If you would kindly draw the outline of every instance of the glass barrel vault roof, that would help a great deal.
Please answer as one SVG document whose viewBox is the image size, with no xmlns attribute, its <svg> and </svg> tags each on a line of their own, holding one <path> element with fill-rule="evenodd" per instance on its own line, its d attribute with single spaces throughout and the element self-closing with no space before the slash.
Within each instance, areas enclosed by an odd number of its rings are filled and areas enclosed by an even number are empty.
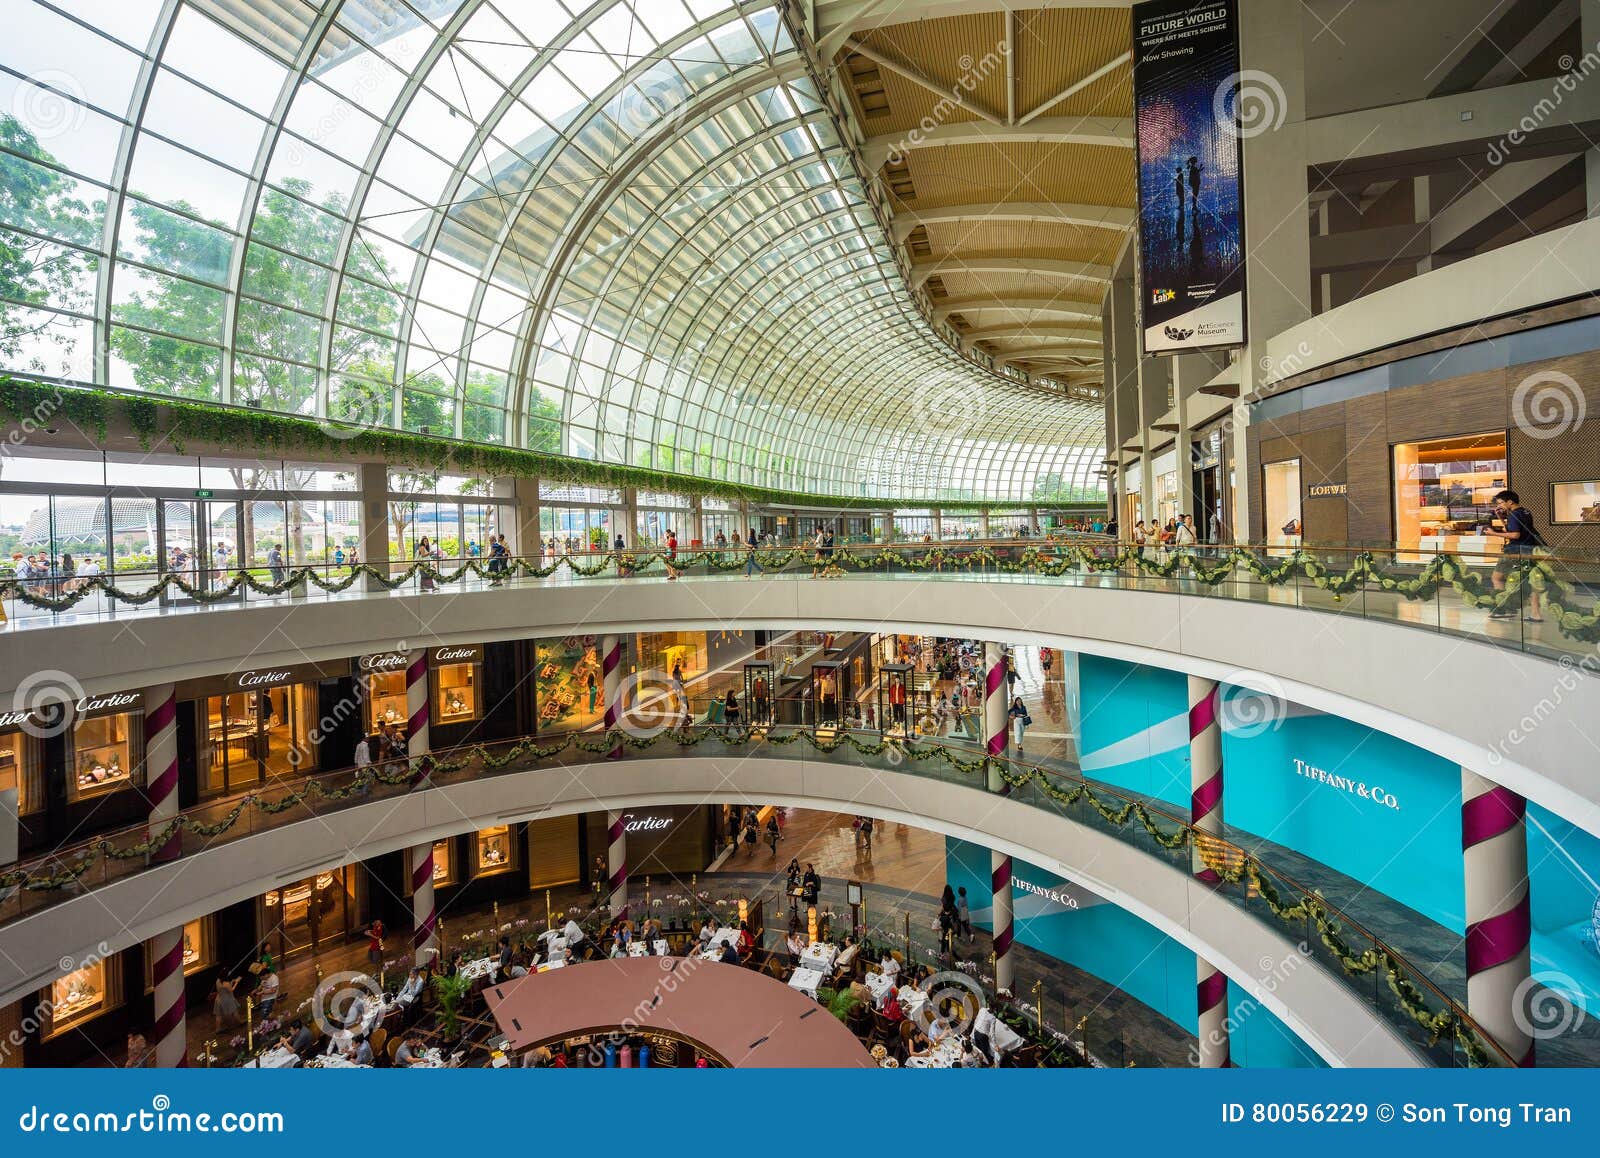
<svg viewBox="0 0 1600 1158">
<path fill-rule="evenodd" d="M 1014 501 L 1097 489 L 1104 438 L 1100 406 L 1008 381 L 972 365 L 938 339 L 912 303 L 847 152 L 777 8 L 768 0 L 341 0 L 9 0 L 10 32 L 0 43 L 0 369 L 509 444 L 744 483 L 826 494 Z"/>
</svg>

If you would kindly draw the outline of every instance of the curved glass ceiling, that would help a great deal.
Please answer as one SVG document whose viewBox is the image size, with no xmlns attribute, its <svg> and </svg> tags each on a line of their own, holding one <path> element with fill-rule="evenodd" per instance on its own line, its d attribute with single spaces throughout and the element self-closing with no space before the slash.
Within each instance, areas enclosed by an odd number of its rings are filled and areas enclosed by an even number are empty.
<svg viewBox="0 0 1600 1158">
<path fill-rule="evenodd" d="M 834 126 L 771 0 L 569 0 L 10 0 L 9 35 L 0 42 L 0 365 L 18 372 L 521 446 L 744 483 L 824 494 L 1015 501 L 1096 492 L 1104 441 L 1101 408 L 988 375 L 942 344 L 913 306 Z"/>
</svg>

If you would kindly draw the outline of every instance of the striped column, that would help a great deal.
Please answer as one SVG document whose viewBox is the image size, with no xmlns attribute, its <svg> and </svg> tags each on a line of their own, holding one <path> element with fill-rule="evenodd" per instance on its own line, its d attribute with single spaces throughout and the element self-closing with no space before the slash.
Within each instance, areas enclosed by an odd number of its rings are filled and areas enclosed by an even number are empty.
<svg viewBox="0 0 1600 1158">
<path fill-rule="evenodd" d="M 626 829 L 625 814 L 618 812 L 608 812 L 609 837 L 607 858 L 609 906 L 614 916 L 625 913 L 628 903 L 628 873 L 626 855 Z"/>
<path fill-rule="evenodd" d="M 411 651 L 408 655 L 406 678 L 406 700 L 408 720 L 407 743 L 408 754 L 413 763 L 430 753 L 430 730 L 428 663 L 428 652 L 424 649 Z"/>
<path fill-rule="evenodd" d="M 414 963 L 419 966 L 425 966 L 437 950 L 437 914 L 435 901 L 433 844 L 427 843 L 412 847 L 410 856 L 413 894 L 413 941 Z"/>
<path fill-rule="evenodd" d="M 608 733 L 619 728 L 621 719 L 622 655 L 622 638 L 615 635 L 604 635 L 601 640 L 600 651 L 602 671 L 602 693 L 604 705 L 604 729 Z M 622 746 L 619 740 L 608 754 L 609 759 L 619 759 L 623 756 Z"/>
<path fill-rule="evenodd" d="M 992 922 L 995 963 L 995 984 L 997 991 L 1013 992 L 1015 958 L 1012 952 L 1014 937 L 1013 919 L 1012 858 L 991 850 L 992 877 Z"/>
<path fill-rule="evenodd" d="M 1202 1068 L 1226 1068 L 1231 1065 L 1228 1023 L 1228 984 L 1226 976 L 1203 958 L 1197 956 L 1198 1044 L 1198 1065 Z"/>
<path fill-rule="evenodd" d="M 1002 778 L 1000 761 L 1004 759 L 1008 743 L 1007 686 L 1004 650 L 999 643 L 984 643 L 984 697 L 981 710 L 982 726 L 986 754 L 990 762 L 988 766 L 988 790 L 1002 794 L 1008 790 Z"/>
<path fill-rule="evenodd" d="M 1521 796 L 1463 768 L 1462 773 L 1462 837 L 1465 886 L 1467 1011 L 1521 1067 L 1535 1065 L 1535 1043 L 1517 1003 L 1523 999 L 1530 974 L 1531 922 L 1525 820 L 1526 801 Z"/>
<path fill-rule="evenodd" d="M 1223 827 L 1223 772 L 1220 715 L 1220 686 L 1217 681 L 1191 675 L 1187 677 L 1188 689 L 1188 721 L 1191 776 L 1191 822 L 1199 834 L 1220 835 Z M 1204 839 L 1202 835 L 1192 847 L 1192 866 L 1196 878 L 1207 883 L 1219 883 L 1220 876 L 1201 856 Z"/>
<path fill-rule="evenodd" d="M 179 813 L 178 762 L 175 686 L 169 682 L 144 689 L 145 792 L 148 804 L 149 836 L 153 835 Z M 161 848 L 152 850 L 148 857 L 152 863 L 168 862 L 181 854 L 181 835 L 176 832 Z"/>
<path fill-rule="evenodd" d="M 186 1011 L 186 997 L 183 967 L 183 931 L 181 927 L 161 934 L 148 941 L 147 948 L 151 958 L 154 987 L 153 1047 L 156 1065 L 161 1068 L 187 1068 Z"/>
</svg>

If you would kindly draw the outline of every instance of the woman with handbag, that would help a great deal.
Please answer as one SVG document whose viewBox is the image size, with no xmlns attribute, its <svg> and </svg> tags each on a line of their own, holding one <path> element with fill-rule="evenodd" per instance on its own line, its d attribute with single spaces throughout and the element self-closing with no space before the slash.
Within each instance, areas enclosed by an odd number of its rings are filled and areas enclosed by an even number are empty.
<svg viewBox="0 0 1600 1158">
<path fill-rule="evenodd" d="M 1032 719 L 1020 696 L 1015 696 L 1007 714 L 1011 721 L 1013 734 L 1013 744 L 1019 757 L 1023 755 L 1023 741 L 1026 727 L 1032 724 Z"/>
</svg>

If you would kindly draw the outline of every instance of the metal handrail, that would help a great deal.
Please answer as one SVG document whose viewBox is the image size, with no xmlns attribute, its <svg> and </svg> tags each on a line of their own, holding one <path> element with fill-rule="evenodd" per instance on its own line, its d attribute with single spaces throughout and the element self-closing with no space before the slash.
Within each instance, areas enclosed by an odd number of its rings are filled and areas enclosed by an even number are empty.
<svg viewBox="0 0 1600 1158">
<path fill-rule="evenodd" d="M 1300 898 L 1313 901 L 1337 922 L 1393 960 L 1406 976 L 1454 1014 L 1502 1065 L 1514 1066 L 1513 1060 L 1458 1002 L 1436 986 L 1398 950 L 1320 894 L 1266 864 L 1259 855 L 1221 837 L 1195 828 L 1189 819 L 1147 799 L 1062 769 L 1007 757 L 1005 766 L 1071 782 L 1097 794 L 1143 808 L 1146 813 L 1188 833 L 1188 844 L 1203 843 L 1209 851 L 1222 851 L 1248 860 Z M 172 822 L 171 817 L 127 827 L 35 859 L 8 871 L 15 873 L 82 860 L 115 845 L 119 837 L 133 837 L 135 844 L 143 842 L 152 829 Z M 360 777 L 362 768 L 346 767 L 212 800 L 181 812 L 178 816 L 230 810 L 270 792 L 296 793 L 313 783 Z M 531 744 L 538 750 L 540 736 L 527 736 L 490 743 L 466 745 L 432 753 L 429 759 L 447 763 L 463 754 L 483 755 Z M 738 735 L 739 729 L 721 725 L 697 725 L 667 735 L 694 734 L 696 744 L 708 737 Z M 762 731 L 746 730 L 742 742 L 764 744 L 769 733 L 802 733 L 809 729 L 773 726 Z M 579 736 L 607 738 L 601 729 L 585 729 L 560 734 L 566 751 Z M 975 753 L 973 746 L 919 738 L 912 746 L 930 746 Z M 882 732 L 858 729 L 851 734 L 882 738 Z M 63 901 L 83 894 L 61 889 Z M 0 927 L 20 917 L 0 915 Z M 430 779 L 416 785 L 421 791 L 435 786 Z M 408 761 L 408 773 L 417 770 L 417 761 Z M 402 762 L 394 760 L 377 767 L 396 767 Z"/>
</svg>

